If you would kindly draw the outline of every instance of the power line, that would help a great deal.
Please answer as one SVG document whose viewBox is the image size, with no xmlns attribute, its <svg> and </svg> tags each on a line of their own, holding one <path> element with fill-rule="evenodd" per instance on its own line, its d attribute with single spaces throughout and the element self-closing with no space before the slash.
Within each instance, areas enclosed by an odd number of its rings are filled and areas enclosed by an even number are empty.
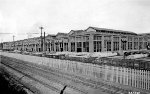
<svg viewBox="0 0 150 94">
<path fill-rule="evenodd" d="M 1 34 L 14 34 L 12 33 L 0 33 Z"/>
<path fill-rule="evenodd" d="M 20 35 L 31 34 L 41 34 L 39 33 L 19 33 L 15 35 Z M 1 34 L 15 34 L 13 33 L 0 33 Z"/>
<path fill-rule="evenodd" d="M 14 35 L 25 35 L 28 34 L 26 35 L 31 34 L 41 34 L 39 33 L 35 33 L 37 32 L 33 33 L 19 33 Z M 1 34 L 15 34 L 13 33 L 0 33 Z M 44 34 L 48 34 L 50 33 L 46 33 Z M 44 28 L 43 27 L 43 29 L 44 29 Z"/>
</svg>

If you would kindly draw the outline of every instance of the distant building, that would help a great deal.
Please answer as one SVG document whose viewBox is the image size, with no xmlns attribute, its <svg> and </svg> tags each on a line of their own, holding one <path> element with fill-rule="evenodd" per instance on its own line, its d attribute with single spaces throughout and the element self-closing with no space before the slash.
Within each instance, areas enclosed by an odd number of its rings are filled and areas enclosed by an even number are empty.
<svg viewBox="0 0 150 94">
<path fill-rule="evenodd" d="M 125 51 L 136 50 L 147 49 L 147 46 L 150 42 L 150 38 L 148 34 L 137 34 L 133 32 L 118 30 L 108 29 L 104 28 L 90 27 L 85 30 L 72 30 L 68 33 L 58 33 L 55 35 L 47 35 L 45 38 L 44 47 L 42 43 L 42 49 L 41 46 L 41 38 L 39 37 L 31 38 L 17 41 L 11 42 L 4 42 L 3 45 L 3 49 L 12 49 L 26 51 L 39 52 L 44 50 L 47 52 L 59 52 L 63 51 L 76 52 L 104 52 L 108 51 L 117 52 Z"/>
</svg>

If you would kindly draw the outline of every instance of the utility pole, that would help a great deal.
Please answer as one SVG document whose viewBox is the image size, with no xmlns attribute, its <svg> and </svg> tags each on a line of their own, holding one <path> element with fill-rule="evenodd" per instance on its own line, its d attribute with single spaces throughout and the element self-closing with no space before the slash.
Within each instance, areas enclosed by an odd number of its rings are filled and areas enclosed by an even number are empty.
<svg viewBox="0 0 150 94">
<path fill-rule="evenodd" d="M 43 51 L 45 54 L 46 49 L 45 48 L 45 31 L 44 33 L 44 38 L 43 42 L 44 40 L 43 45 Z"/>
<path fill-rule="evenodd" d="M 44 29 L 41 25 L 40 30 L 41 28 L 41 53 L 43 49 L 43 42 L 42 33 L 42 29 Z"/>
<path fill-rule="evenodd" d="M 14 40 L 15 36 L 13 34 L 13 50 L 15 50 L 15 41 L 14 43 L 15 39 Z"/>
<path fill-rule="evenodd" d="M 14 41 L 15 36 L 13 34 L 13 43 Z"/>
</svg>

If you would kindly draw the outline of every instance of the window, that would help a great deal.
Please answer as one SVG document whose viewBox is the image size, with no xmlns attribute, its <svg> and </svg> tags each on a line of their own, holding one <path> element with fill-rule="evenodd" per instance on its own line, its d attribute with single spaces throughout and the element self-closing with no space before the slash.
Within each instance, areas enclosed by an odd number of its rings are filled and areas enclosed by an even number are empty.
<svg viewBox="0 0 150 94">
<path fill-rule="evenodd" d="M 113 42 L 113 51 L 118 51 L 119 49 L 119 42 Z"/>
<path fill-rule="evenodd" d="M 146 37 L 144 37 L 144 41 L 148 41 L 148 38 Z"/>
<path fill-rule="evenodd" d="M 86 40 L 89 40 L 89 36 L 86 36 Z"/>
<path fill-rule="evenodd" d="M 132 50 L 132 44 L 133 46 L 132 41 L 132 37 L 128 37 L 128 49 L 131 50 Z"/>
<path fill-rule="evenodd" d="M 55 43 L 56 47 L 56 52 L 59 51 L 59 43 Z"/>
<path fill-rule="evenodd" d="M 126 50 L 126 43 L 128 42 L 124 41 L 123 41 L 122 40 L 121 45 L 122 50 Z"/>
<path fill-rule="evenodd" d="M 138 38 L 136 36 L 134 39 L 134 49 L 138 49 Z"/>
<path fill-rule="evenodd" d="M 143 47 L 143 42 L 139 42 L 139 49 L 142 49 Z"/>
<path fill-rule="evenodd" d="M 131 50 L 132 50 L 132 42 L 128 42 L 128 49 Z"/>
<path fill-rule="evenodd" d="M 102 36 L 100 36 L 94 35 L 94 40 L 101 40 L 102 38 Z"/>
<path fill-rule="evenodd" d="M 88 41 L 89 40 L 89 36 L 84 36 L 83 39 L 84 37 L 84 41 Z"/>
<path fill-rule="evenodd" d="M 58 43 L 60 44 L 60 48 L 63 48 L 63 42 Z"/>
<path fill-rule="evenodd" d="M 111 41 L 107 41 L 107 51 L 111 51 Z"/>
<path fill-rule="evenodd" d="M 70 37 L 70 40 L 75 40 L 75 37 Z"/>
<path fill-rule="evenodd" d="M 111 51 L 111 36 L 104 36 L 104 48 L 108 49 L 107 50 L 107 51 Z"/>
<path fill-rule="evenodd" d="M 117 78 L 115 74 L 113 77 L 113 81 L 116 82 Z"/>
<path fill-rule="evenodd" d="M 119 41 L 119 37 L 113 37 L 113 41 Z"/>
<path fill-rule="evenodd" d="M 64 51 L 68 51 L 68 43 L 64 43 Z"/>
<path fill-rule="evenodd" d="M 54 51 L 54 43 L 51 43 L 51 51 Z"/>
<path fill-rule="evenodd" d="M 80 41 L 81 39 L 81 37 L 76 37 L 76 41 Z"/>
<path fill-rule="evenodd" d="M 102 46 L 101 41 L 94 41 L 94 52 L 101 52 Z"/>
<path fill-rule="evenodd" d="M 138 49 L 138 42 L 134 42 L 134 49 Z"/>
<path fill-rule="evenodd" d="M 63 42 L 60 42 L 59 45 L 60 46 L 59 50 L 61 51 L 65 50 L 63 48 Z"/>
<path fill-rule="evenodd" d="M 105 39 L 104 42 L 104 48 L 106 48 L 107 41 Z"/>
<path fill-rule="evenodd" d="M 128 37 L 128 41 L 132 41 L 132 37 Z"/>
<path fill-rule="evenodd" d="M 119 37 L 113 37 L 113 42 L 114 40 L 113 45 L 113 51 L 118 51 L 119 49 Z"/>
<path fill-rule="evenodd" d="M 104 36 L 104 40 L 111 40 L 111 36 Z"/>
<path fill-rule="evenodd" d="M 147 48 L 147 42 L 144 42 L 144 49 Z"/>
<path fill-rule="evenodd" d="M 83 42 L 83 52 L 89 52 L 89 42 Z"/>
<path fill-rule="evenodd" d="M 75 42 L 72 42 L 71 45 L 71 52 L 75 52 Z"/>
<path fill-rule="evenodd" d="M 138 41 L 138 38 L 134 38 L 134 41 Z"/>
<path fill-rule="evenodd" d="M 139 38 L 139 41 L 142 41 L 143 39 L 144 38 Z"/>
<path fill-rule="evenodd" d="M 77 42 L 77 48 L 81 48 L 82 47 L 82 43 L 81 42 Z"/>
</svg>

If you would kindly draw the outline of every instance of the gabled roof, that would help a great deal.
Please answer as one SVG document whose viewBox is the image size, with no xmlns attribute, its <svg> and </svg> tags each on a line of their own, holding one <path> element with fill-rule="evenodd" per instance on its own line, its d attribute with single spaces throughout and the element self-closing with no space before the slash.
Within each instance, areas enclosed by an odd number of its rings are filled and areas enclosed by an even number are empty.
<svg viewBox="0 0 150 94">
<path fill-rule="evenodd" d="M 85 30 L 89 30 L 87 29 L 91 28 L 97 31 L 98 33 L 100 31 L 101 33 L 104 29 L 104 31 L 110 31 L 116 33 L 122 33 L 127 34 L 138 35 L 136 33 L 129 31 L 117 30 L 104 28 L 92 27 L 90 26 L 90 27 Z"/>
<path fill-rule="evenodd" d="M 141 33 L 137 35 L 149 36 L 150 36 L 150 33 Z"/>
<path fill-rule="evenodd" d="M 56 34 L 56 36 L 61 35 L 67 36 L 69 34 L 65 33 L 59 32 Z"/>
<path fill-rule="evenodd" d="M 45 37 L 46 39 L 47 40 L 56 39 L 56 35 L 54 34 L 49 34 Z"/>
<path fill-rule="evenodd" d="M 70 35 L 74 33 L 78 33 L 76 34 L 81 33 L 86 32 L 83 30 L 71 30 L 68 34 Z"/>
<path fill-rule="evenodd" d="M 54 34 L 49 34 L 45 37 L 56 37 L 56 35 Z"/>
</svg>

